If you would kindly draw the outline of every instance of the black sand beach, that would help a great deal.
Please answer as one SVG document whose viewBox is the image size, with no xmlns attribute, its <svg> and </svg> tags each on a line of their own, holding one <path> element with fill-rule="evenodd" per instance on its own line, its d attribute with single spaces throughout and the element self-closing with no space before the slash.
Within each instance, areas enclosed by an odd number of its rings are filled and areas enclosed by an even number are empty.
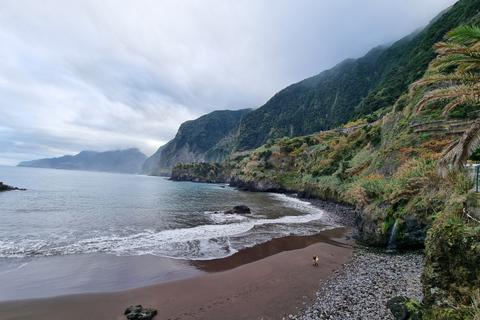
<svg viewBox="0 0 480 320">
<path fill-rule="evenodd" d="M 348 230 L 344 228 L 336 228 L 311 237 L 290 237 L 278 239 L 242 251 L 228 258 L 204 261 L 178 261 L 170 274 L 163 272 L 163 279 L 149 279 L 144 281 L 155 281 L 163 283 L 149 285 L 139 282 L 140 287 L 126 290 L 106 292 L 100 288 L 87 293 L 68 294 L 52 297 L 4 301 L 0 302 L 0 313 L 3 319 L 125 319 L 123 313 L 128 306 L 140 304 L 147 308 L 158 309 L 157 319 L 281 319 L 284 315 L 297 312 L 299 306 L 313 299 L 320 279 L 326 279 L 346 261 L 352 250 L 351 243 L 345 236 Z M 147 278 L 151 277 L 151 271 L 166 265 L 155 257 L 125 257 L 129 262 L 123 265 L 141 275 L 136 278 L 141 278 L 144 272 Z M 313 267 L 310 257 L 315 254 L 320 256 L 320 267 Z M 122 279 L 114 279 L 119 283 L 130 282 L 131 278 L 124 269 Z"/>
</svg>

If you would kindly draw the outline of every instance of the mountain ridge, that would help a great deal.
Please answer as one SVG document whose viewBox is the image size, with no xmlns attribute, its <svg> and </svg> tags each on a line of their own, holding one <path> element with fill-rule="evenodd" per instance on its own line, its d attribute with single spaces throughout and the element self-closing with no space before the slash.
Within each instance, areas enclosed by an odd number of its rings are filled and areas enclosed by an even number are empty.
<svg viewBox="0 0 480 320">
<path fill-rule="evenodd" d="M 73 170 L 109 172 L 136 174 L 140 172 L 141 168 L 147 157 L 136 148 L 132 148 L 124 150 L 108 151 L 104 152 L 88 151 L 83 151 L 74 156 L 66 155 L 61 157 L 41 159 L 21 162 L 16 166 L 27 167 L 47 168 Z"/>
</svg>

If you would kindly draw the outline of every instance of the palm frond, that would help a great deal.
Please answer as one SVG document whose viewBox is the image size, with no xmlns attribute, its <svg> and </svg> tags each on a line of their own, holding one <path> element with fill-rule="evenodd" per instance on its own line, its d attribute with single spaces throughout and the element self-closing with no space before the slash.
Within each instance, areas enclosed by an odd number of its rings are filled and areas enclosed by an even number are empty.
<svg viewBox="0 0 480 320">
<path fill-rule="evenodd" d="M 463 83 L 476 83 L 480 82 L 480 77 L 470 72 L 461 74 L 457 73 L 441 74 L 434 74 L 430 76 L 427 76 L 415 82 L 410 85 L 410 89 L 422 85 L 439 83 L 438 84 L 446 83 L 445 84 L 451 85 Z"/>
<path fill-rule="evenodd" d="M 455 148 L 455 158 L 451 158 L 453 159 L 452 165 L 458 170 L 462 170 L 461 169 L 466 162 L 468 158 L 478 146 L 480 142 L 480 122 L 478 119 L 464 134 L 460 140 Z"/>
<path fill-rule="evenodd" d="M 480 102 L 480 84 L 463 84 L 461 85 L 453 85 L 449 87 L 437 89 L 426 93 L 420 101 L 414 106 L 413 110 L 414 114 L 418 114 L 426 104 L 430 103 L 430 102 L 442 99 L 452 99 L 444 108 L 443 114 L 444 116 L 451 112 L 452 109 L 461 104 L 472 102 L 476 103 Z"/>
<path fill-rule="evenodd" d="M 410 85 L 410 90 L 419 86 L 435 86 L 436 89 L 425 92 L 422 98 L 414 107 L 413 112 L 417 115 L 424 106 L 431 102 L 444 99 L 446 104 L 441 115 L 446 116 L 457 106 L 467 103 L 474 103 L 480 108 L 480 28 L 465 26 L 453 30 L 446 35 L 446 41 L 437 43 L 434 48 L 438 54 L 437 58 L 432 61 L 424 77 Z M 441 176 L 445 177 L 449 170 L 449 163 L 455 170 L 460 170 L 470 155 L 480 143 L 480 118 L 468 129 L 460 139 L 453 142 L 442 153 L 438 162 L 437 170 Z"/>
<path fill-rule="evenodd" d="M 454 41 L 461 44 L 479 42 L 480 40 L 480 28 L 479 28 L 475 26 L 464 26 L 457 28 L 449 32 L 446 36 L 449 40 Z"/>
<path fill-rule="evenodd" d="M 455 90 L 456 86 L 452 86 L 452 87 L 443 88 L 434 90 L 429 92 L 425 94 L 421 100 L 414 106 L 413 111 L 414 114 L 418 114 L 426 104 L 433 101 L 443 99 L 455 98 L 457 94 L 453 94 L 451 93 Z"/>
<path fill-rule="evenodd" d="M 442 111 L 442 116 L 446 116 L 447 115 L 457 106 L 466 102 L 466 100 L 464 96 L 462 96 L 456 98 L 445 106 L 444 109 L 443 113 Z"/>
<path fill-rule="evenodd" d="M 453 156 L 452 150 L 457 146 L 460 140 L 458 140 L 451 142 L 451 143 L 441 154 L 437 164 L 437 170 L 438 174 L 444 178 L 447 176 L 448 172 L 448 166 L 450 161 Z"/>
</svg>

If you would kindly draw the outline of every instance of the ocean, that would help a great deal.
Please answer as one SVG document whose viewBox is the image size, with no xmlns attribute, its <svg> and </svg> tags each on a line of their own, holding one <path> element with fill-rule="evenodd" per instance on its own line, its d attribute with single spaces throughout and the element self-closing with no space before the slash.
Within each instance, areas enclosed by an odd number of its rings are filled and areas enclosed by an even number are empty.
<svg viewBox="0 0 480 320">
<path fill-rule="evenodd" d="M 192 262 L 225 258 L 245 249 L 279 238 L 289 236 L 309 236 L 334 227 L 323 220 L 323 211 L 303 201 L 280 194 L 243 192 L 225 185 L 170 181 L 165 178 L 125 174 L 0 166 L 0 182 L 28 190 L 0 192 L 0 300 L 30 298 L 82 292 L 119 290 L 193 276 L 203 272 L 194 268 Z M 224 214 L 223 212 L 237 205 L 246 205 L 252 210 L 251 214 Z"/>
</svg>

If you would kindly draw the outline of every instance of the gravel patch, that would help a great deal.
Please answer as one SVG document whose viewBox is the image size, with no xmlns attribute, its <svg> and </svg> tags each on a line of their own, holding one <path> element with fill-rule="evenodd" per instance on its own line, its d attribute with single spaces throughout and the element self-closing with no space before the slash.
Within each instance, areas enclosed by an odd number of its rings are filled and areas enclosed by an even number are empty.
<svg viewBox="0 0 480 320">
<path fill-rule="evenodd" d="M 386 306 L 388 300 L 397 296 L 404 296 L 417 301 L 422 301 L 422 288 L 420 277 L 424 264 L 424 258 L 421 251 L 412 251 L 401 253 L 390 253 L 361 248 L 354 251 L 349 261 L 336 271 L 332 277 L 324 282 L 320 281 L 320 289 L 317 293 L 317 299 L 311 304 L 307 304 L 299 310 L 298 315 L 291 315 L 283 319 L 296 319 L 300 320 L 321 319 L 362 319 L 366 320 L 385 319 L 395 319 Z"/>
</svg>

